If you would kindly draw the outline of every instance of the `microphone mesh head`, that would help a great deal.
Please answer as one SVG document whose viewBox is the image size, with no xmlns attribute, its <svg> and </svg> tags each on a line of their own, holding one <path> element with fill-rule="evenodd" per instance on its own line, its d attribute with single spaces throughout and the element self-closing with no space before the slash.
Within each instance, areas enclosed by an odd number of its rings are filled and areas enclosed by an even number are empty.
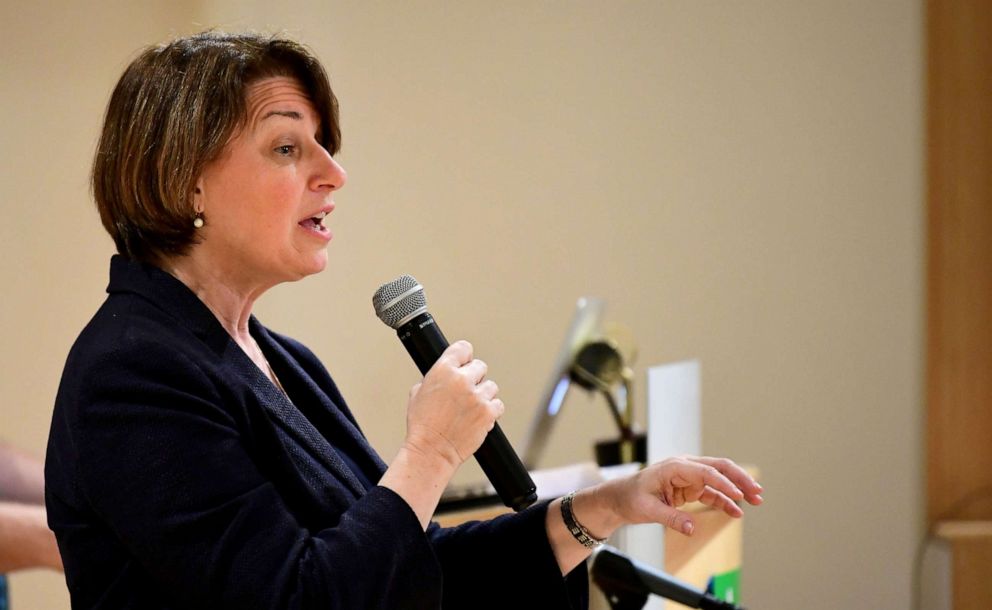
<svg viewBox="0 0 992 610">
<path fill-rule="evenodd" d="M 402 275 L 394 280 L 380 286 L 373 296 L 373 305 L 377 316 L 387 325 L 395 329 L 401 326 L 414 316 L 426 311 L 427 303 L 423 288 L 411 275 Z"/>
</svg>

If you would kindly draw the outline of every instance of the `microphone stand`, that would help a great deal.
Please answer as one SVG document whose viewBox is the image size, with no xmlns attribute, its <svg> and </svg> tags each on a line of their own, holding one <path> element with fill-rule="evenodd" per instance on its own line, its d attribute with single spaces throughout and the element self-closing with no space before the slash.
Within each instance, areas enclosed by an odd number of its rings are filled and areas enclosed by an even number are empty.
<svg viewBox="0 0 992 610">
<path fill-rule="evenodd" d="M 648 588 L 644 585 L 632 563 L 609 547 L 603 547 L 598 551 L 594 553 L 591 568 L 591 575 L 593 580 L 603 592 L 612 610 L 640 610 L 646 605 L 649 595 Z"/>
<path fill-rule="evenodd" d="M 641 610 L 647 602 L 649 595 L 654 594 L 672 600 L 690 607 L 705 610 L 745 610 L 733 603 L 720 600 L 705 592 L 697 590 L 662 572 L 657 571 L 626 556 L 609 546 L 602 546 L 594 552 L 591 567 L 592 578 L 606 596 L 612 610 Z"/>
</svg>

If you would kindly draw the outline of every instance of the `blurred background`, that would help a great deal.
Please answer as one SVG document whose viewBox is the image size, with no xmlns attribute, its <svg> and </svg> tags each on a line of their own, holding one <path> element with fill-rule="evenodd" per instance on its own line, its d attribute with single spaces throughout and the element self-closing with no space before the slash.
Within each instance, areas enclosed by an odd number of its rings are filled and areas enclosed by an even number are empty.
<svg viewBox="0 0 992 610">
<path fill-rule="evenodd" d="M 308 344 L 329 367 L 374 446 L 389 460 L 403 438 L 405 398 L 417 372 L 393 334 L 373 314 L 370 295 L 382 283 L 409 272 L 425 285 L 431 308 L 449 338 L 469 338 L 500 384 L 508 409 L 501 426 L 519 448 L 579 296 L 606 299 L 608 319 L 627 326 L 638 348 L 634 401 L 643 426 L 646 367 L 695 357 L 702 363 L 703 451 L 760 467 L 767 504 L 744 515 L 743 601 L 751 608 L 906 608 L 910 605 L 914 551 L 925 530 L 926 303 L 925 10 L 919 0 L 700 2 L 679 1 L 413 2 L 298 0 L 280 2 L 205 0 L 71 2 L 3 3 L 0 45 L 0 191 L 5 219 L 0 226 L 0 283 L 6 296 L 0 314 L 0 436 L 42 458 L 59 375 L 70 344 L 104 298 L 112 242 L 102 229 L 88 190 L 88 170 L 106 102 L 123 68 L 145 45 L 206 29 L 283 31 L 312 47 L 325 63 L 340 101 L 344 144 L 339 159 L 350 175 L 329 223 L 335 234 L 325 273 L 269 292 L 255 310 L 261 321 Z M 603 400 L 572 393 L 558 419 L 541 467 L 592 460 L 592 443 L 614 427 Z M 61 574 L 31 571 L 10 576 L 12 609 L 70 607 Z M 481 477 L 473 462 L 458 477 L 467 483 Z"/>
</svg>

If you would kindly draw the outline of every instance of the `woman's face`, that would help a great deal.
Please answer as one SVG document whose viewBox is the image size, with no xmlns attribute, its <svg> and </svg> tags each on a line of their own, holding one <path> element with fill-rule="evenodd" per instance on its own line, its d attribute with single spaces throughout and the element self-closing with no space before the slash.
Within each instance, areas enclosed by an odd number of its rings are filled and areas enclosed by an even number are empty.
<svg viewBox="0 0 992 610">
<path fill-rule="evenodd" d="M 319 118 L 301 85 L 291 77 L 272 77 L 255 82 L 247 90 L 248 120 L 244 129 L 231 140 L 220 157 L 205 168 L 198 182 L 194 202 L 203 215 L 202 240 L 196 248 L 213 270 L 239 284 L 251 287 L 267 287 L 283 281 L 292 281 L 323 270 L 326 264 L 326 247 L 332 237 L 325 217 L 334 210 L 333 193 L 344 185 L 347 174 L 318 141 Z"/>
</svg>

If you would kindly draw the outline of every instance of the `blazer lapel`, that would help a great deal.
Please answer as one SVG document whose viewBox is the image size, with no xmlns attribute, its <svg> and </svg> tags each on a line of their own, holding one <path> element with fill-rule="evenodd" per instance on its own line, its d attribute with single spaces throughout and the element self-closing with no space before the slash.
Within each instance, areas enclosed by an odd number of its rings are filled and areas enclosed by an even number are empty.
<svg viewBox="0 0 992 610">
<path fill-rule="evenodd" d="M 330 417 L 332 424 L 350 440 L 354 448 L 362 451 L 364 459 L 377 469 L 379 475 L 386 470 L 386 465 L 368 443 L 364 436 L 351 419 L 346 416 L 342 411 L 307 372 L 303 370 L 294 357 L 285 350 L 279 342 L 273 339 L 264 326 L 256 323 L 253 328 L 257 330 L 259 342 L 267 353 L 274 355 L 281 369 L 290 371 L 296 381 L 305 387 L 308 395 L 317 400 L 324 413 Z M 370 477 L 374 483 L 378 477 Z"/>
<path fill-rule="evenodd" d="M 232 342 L 232 364 L 244 378 L 248 380 L 253 392 L 258 396 L 259 401 L 276 422 L 308 452 L 308 456 L 317 461 L 347 485 L 357 498 L 363 497 L 367 490 L 340 456 L 317 429 L 302 414 L 283 392 L 276 387 L 258 368 L 245 353 Z M 301 375 L 304 373 L 290 361 L 286 363 L 296 368 Z M 271 347 L 272 342 L 267 340 Z"/>
</svg>

